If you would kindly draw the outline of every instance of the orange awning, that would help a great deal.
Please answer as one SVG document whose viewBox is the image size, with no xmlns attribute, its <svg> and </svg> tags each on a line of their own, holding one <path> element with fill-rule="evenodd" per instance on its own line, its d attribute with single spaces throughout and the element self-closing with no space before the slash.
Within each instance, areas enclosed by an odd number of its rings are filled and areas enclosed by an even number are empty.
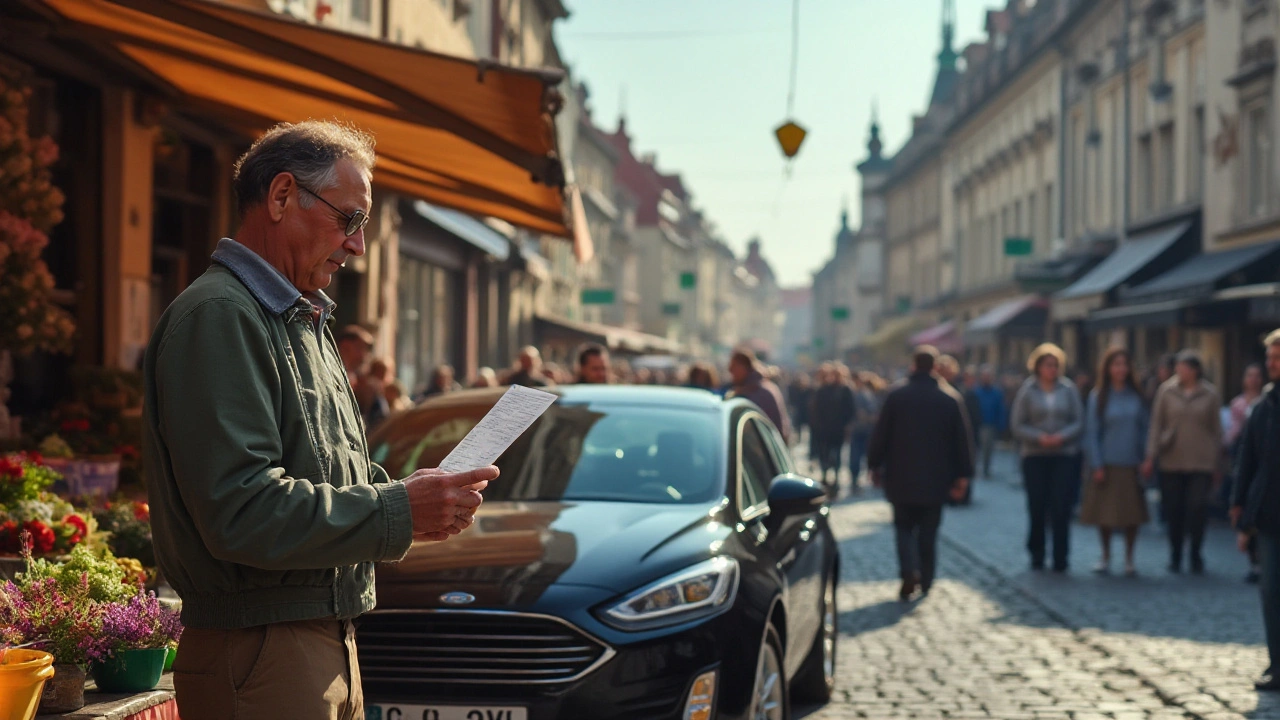
<svg viewBox="0 0 1280 720">
<path fill-rule="evenodd" d="M 379 161 L 374 176 L 375 185 L 477 215 L 494 217 L 540 232 L 572 238 L 572 219 L 566 211 L 563 169 L 558 158 L 553 116 L 555 100 L 547 90 L 560 80 L 558 71 L 516 69 L 423 51 L 302 23 L 275 15 L 203 0 L 41 0 L 68 22 L 69 33 L 91 41 L 105 42 L 188 109 L 203 113 L 252 137 L 278 122 L 310 119 L 343 119 L 375 134 Z"/>
</svg>

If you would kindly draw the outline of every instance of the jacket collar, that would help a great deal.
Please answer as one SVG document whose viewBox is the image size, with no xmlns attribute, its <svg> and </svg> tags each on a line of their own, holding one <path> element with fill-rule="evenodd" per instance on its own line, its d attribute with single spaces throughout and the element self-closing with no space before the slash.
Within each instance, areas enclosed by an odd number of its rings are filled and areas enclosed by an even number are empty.
<svg viewBox="0 0 1280 720">
<path fill-rule="evenodd" d="M 213 261 L 225 267 L 241 281 L 260 304 L 269 312 L 275 315 L 282 315 L 293 308 L 300 308 L 309 312 L 311 307 L 318 308 L 326 319 L 337 305 L 321 291 L 305 296 L 277 269 L 252 250 L 230 238 L 223 238 L 218 243 L 212 257 Z"/>
</svg>

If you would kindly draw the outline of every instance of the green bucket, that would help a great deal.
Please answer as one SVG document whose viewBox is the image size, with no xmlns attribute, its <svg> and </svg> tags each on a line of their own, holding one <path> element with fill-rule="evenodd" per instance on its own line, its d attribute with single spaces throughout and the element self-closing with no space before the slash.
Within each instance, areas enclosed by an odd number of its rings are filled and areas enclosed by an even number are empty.
<svg viewBox="0 0 1280 720">
<path fill-rule="evenodd" d="M 117 652 L 114 656 L 104 661 L 93 663 L 90 670 L 99 692 L 110 693 L 133 693 L 146 691 L 155 688 L 161 678 L 168 653 L 167 647 L 142 650 L 126 650 Z"/>
<path fill-rule="evenodd" d="M 173 664 L 176 658 L 177 648 L 171 645 L 168 649 L 163 669 L 164 672 L 171 672 Z"/>
</svg>

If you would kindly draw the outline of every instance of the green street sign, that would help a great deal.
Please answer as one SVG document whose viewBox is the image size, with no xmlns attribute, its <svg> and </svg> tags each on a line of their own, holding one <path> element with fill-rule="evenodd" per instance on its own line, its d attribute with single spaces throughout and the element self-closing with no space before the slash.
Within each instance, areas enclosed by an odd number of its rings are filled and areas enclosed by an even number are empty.
<svg viewBox="0 0 1280 720">
<path fill-rule="evenodd" d="M 831 317 L 833 320 L 840 321 L 849 319 L 850 315 L 850 311 L 848 307 L 841 306 L 831 307 Z"/>
<path fill-rule="evenodd" d="M 692 272 L 686 272 L 680 274 L 680 287 L 683 289 L 692 289 L 696 287 L 696 275 Z"/>
<path fill-rule="evenodd" d="M 607 288 L 599 288 L 595 289 L 583 289 L 581 293 L 581 302 L 585 305 L 611 305 L 615 303 L 615 293 L 613 289 Z"/>
<path fill-rule="evenodd" d="M 896 310 L 901 313 L 908 312 L 912 306 L 912 300 L 910 296 L 899 296 L 896 300 Z"/>
<path fill-rule="evenodd" d="M 679 316 L 681 313 L 681 303 L 664 303 L 662 306 L 662 312 L 664 316 Z"/>
<path fill-rule="evenodd" d="M 1033 251 L 1033 239 L 1025 237 L 1009 237 L 1004 240 L 1004 256 L 1030 256 Z"/>
<path fill-rule="evenodd" d="M 812 343 L 814 348 L 820 348 L 824 346 L 825 342 L 823 338 L 819 337 L 814 338 Z"/>
</svg>

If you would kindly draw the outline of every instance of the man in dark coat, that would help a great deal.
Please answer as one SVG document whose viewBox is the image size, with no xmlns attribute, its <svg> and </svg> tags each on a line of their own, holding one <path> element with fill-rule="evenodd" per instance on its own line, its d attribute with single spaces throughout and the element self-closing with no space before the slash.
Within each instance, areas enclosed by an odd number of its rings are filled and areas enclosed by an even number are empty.
<svg viewBox="0 0 1280 720">
<path fill-rule="evenodd" d="M 1264 625 L 1270 664 L 1254 687 L 1262 691 L 1280 691 L 1280 446 L 1275 439 L 1280 431 L 1280 329 L 1266 337 L 1266 370 L 1271 381 L 1250 413 L 1241 438 L 1235 474 L 1236 478 L 1230 513 L 1239 533 L 1238 542 L 1241 552 L 1248 552 L 1251 539 L 1256 538 Z"/>
<path fill-rule="evenodd" d="M 956 391 L 933 374 L 937 350 L 923 345 L 914 352 L 912 373 L 905 384 L 891 392 L 885 401 L 870 443 L 868 462 L 875 484 L 884 488 L 886 498 L 893 506 L 902 583 L 900 599 L 908 602 L 918 589 L 928 593 L 935 576 L 937 535 L 944 503 L 963 497 L 973 470 L 972 435 L 962 399 Z"/>
<path fill-rule="evenodd" d="M 786 411 L 786 406 L 781 391 L 774 382 L 764 377 L 763 371 L 753 351 L 749 349 L 739 349 L 732 354 L 729 365 L 729 370 L 732 380 L 732 385 L 729 396 L 734 397 L 742 397 L 755 403 L 773 423 L 785 440 L 789 440 L 791 433 L 790 421 Z"/>
<path fill-rule="evenodd" d="M 814 392 L 810 417 L 810 430 L 814 437 L 823 483 L 834 496 L 838 488 L 839 472 L 844 441 L 855 413 L 854 394 L 845 381 L 839 368 L 832 364 L 824 374 L 824 382 Z M 832 479 L 828 481 L 828 473 L 832 473 Z"/>
</svg>

